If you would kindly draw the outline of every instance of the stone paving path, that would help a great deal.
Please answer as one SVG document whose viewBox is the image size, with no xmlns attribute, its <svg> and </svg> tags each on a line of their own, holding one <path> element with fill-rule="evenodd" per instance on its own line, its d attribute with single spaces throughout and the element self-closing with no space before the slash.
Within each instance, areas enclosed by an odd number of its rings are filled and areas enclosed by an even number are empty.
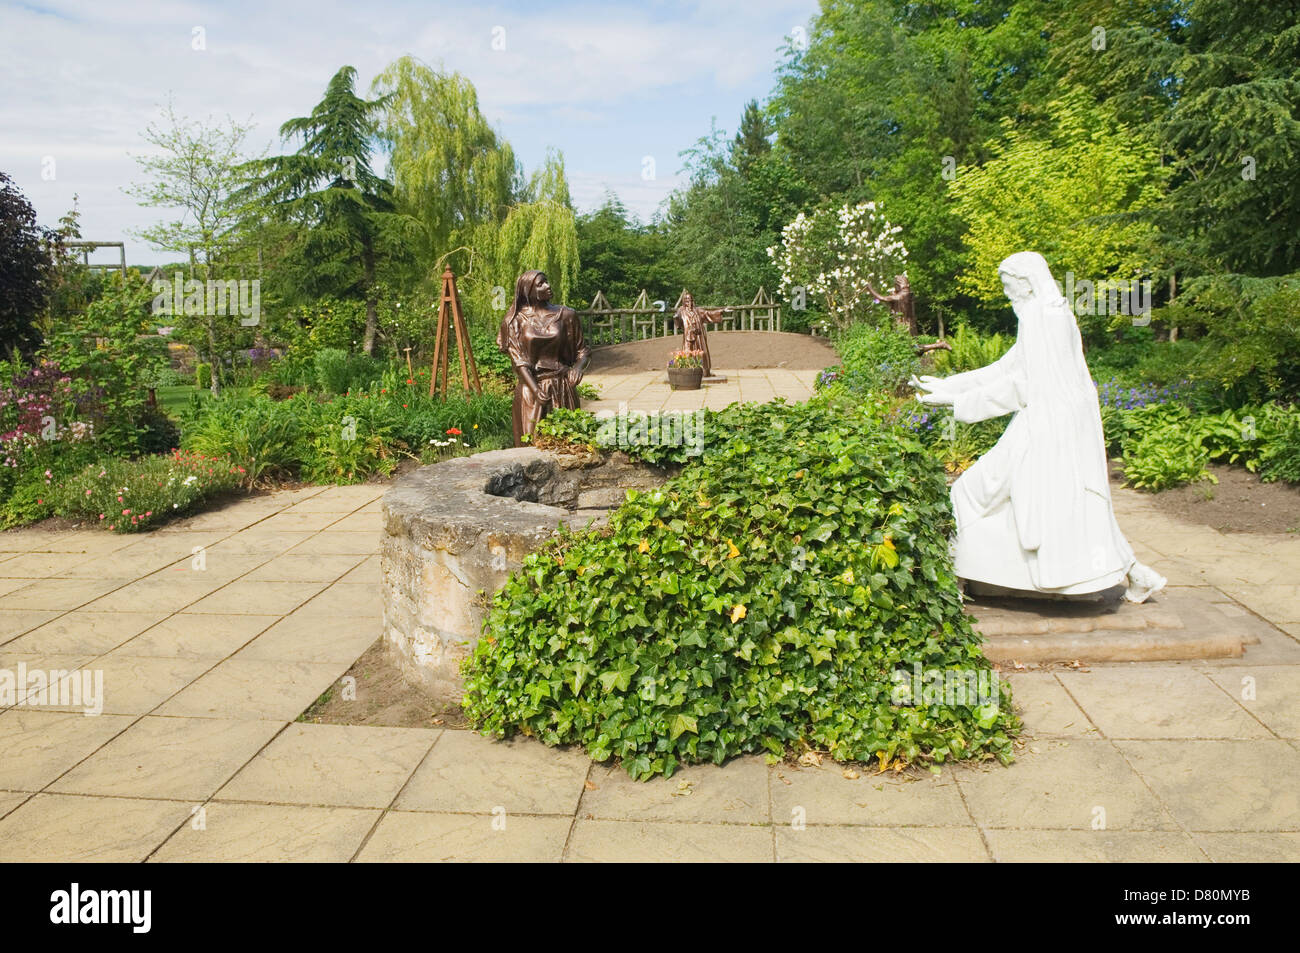
<svg viewBox="0 0 1300 953">
<path fill-rule="evenodd" d="M 1212 586 L 1270 624 L 1269 636 L 1237 660 L 1114 665 L 1015 672 L 1010 677 L 1028 729 L 1016 765 L 945 768 L 939 776 L 844 775 L 842 766 L 769 766 L 756 756 L 684 770 L 671 779 L 635 784 L 620 770 L 527 740 L 497 744 L 469 731 L 337 726 L 293 721 L 376 639 L 380 625 L 377 556 L 381 486 L 314 488 L 251 498 L 168 529 L 137 536 L 29 530 L 0 534 L 0 668 L 103 672 L 104 714 L 18 704 L 0 712 L 0 860 L 178 861 L 183 860 L 999 860 L 1300 860 L 1300 538 L 1232 535 L 1173 522 L 1132 491 L 1117 492 L 1118 516 L 1140 554 L 1179 586 Z"/>
<path fill-rule="evenodd" d="M 599 388 L 600 400 L 583 400 L 583 408 L 596 413 L 607 410 L 617 412 L 623 403 L 628 411 L 656 411 L 710 409 L 719 410 L 734 402 L 765 402 L 781 397 L 793 402 L 806 400 L 813 392 L 815 380 L 820 372 L 813 370 L 788 370 L 776 368 L 729 370 L 718 368 L 715 372 L 728 378 L 725 384 L 707 384 L 694 391 L 670 391 L 666 385 L 666 373 L 662 370 L 612 374 L 590 373 L 583 379 Z"/>
</svg>

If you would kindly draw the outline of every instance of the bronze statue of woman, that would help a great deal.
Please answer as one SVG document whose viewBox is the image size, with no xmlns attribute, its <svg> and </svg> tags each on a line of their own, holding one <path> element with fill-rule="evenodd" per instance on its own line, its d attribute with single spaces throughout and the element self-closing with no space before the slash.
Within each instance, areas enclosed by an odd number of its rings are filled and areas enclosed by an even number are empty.
<svg viewBox="0 0 1300 953">
<path fill-rule="evenodd" d="M 573 309 L 550 304 L 552 291 L 545 273 L 532 269 L 520 276 L 516 283 L 514 299 L 501 324 L 497 340 L 497 347 L 510 357 L 517 380 L 513 402 L 513 430 L 515 446 L 522 446 L 524 436 L 531 434 L 539 421 L 555 408 L 578 409 L 577 389 L 590 358 L 590 350 L 585 343 L 580 320 Z"/>
<path fill-rule="evenodd" d="M 683 330 L 684 350 L 702 352 L 703 377 L 707 379 L 712 377 L 711 360 L 705 328 L 705 323 L 715 323 L 722 320 L 724 315 L 731 312 L 733 308 L 710 309 L 696 308 L 692 293 L 684 292 L 681 299 L 681 304 L 674 315 L 675 323 Z"/>
</svg>

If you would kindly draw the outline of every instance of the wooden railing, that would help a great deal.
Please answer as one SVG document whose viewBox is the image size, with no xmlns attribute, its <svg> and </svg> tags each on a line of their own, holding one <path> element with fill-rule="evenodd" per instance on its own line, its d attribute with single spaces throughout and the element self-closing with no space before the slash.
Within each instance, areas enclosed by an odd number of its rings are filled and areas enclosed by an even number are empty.
<svg viewBox="0 0 1300 953">
<path fill-rule="evenodd" d="M 673 316 L 681 302 L 681 295 L 671 308 L 665 301 L 650 302 L 644 289 L 631 308 L 611 308 L 602 291 L 598 292 L 589 309 L 578 310 L 587 344 L 591 346 L 610 345 L 651 338 L 670 337 L 677 334 Z M 709 326 L 710 330 L 781 331 L 781 309 L 761 286 L 750 304 L 731 305 L 733 311 L 718 322 Z M 710 309 L 725 306 L 701 305 Z"/>
</svg>

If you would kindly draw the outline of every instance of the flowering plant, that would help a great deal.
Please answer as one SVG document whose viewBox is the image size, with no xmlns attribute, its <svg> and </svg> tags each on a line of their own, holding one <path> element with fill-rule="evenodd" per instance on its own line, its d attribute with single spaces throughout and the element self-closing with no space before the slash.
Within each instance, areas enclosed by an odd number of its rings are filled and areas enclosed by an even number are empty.
<svg viewBox="0 0 1300 953">
<path fill-rule="evenodd" d="M 703 368 L 703 351 L 695 350 L 678 350 L 670 353 L 667 365 L 670 368 Z"/>
<path fill-rule="evenodd" d="M 7 385 L 0 385 L 0 464 L 10 467 L 19 467 L 25 454 L 47 447 L 58 441 L 79 442 L 91 439 L 92 431 L 89 423 L 69 419 L 76 409 L 71 378 L 63 372 L 57 363 L 46 360 L 31 369 L 15 371 Z"/>
<path fill-rule="evenodd" d="M 795 300 L 798 287 L 822 298 L 828 315 L 843 326 L 866 315 L 877 304 L 866 287 L 870 282 L 878 291 L 892 285 L 895 274 L 901 272 L 909 253 L 900 238 L 901 226 L 890 224 L 874 201 L 816 211 L 809 215 L 801 212 L 782 231 L 782 245 L 768 248 L 767 253 L 781 271 L 780 292 L 789 300 Z"/>
</svg>

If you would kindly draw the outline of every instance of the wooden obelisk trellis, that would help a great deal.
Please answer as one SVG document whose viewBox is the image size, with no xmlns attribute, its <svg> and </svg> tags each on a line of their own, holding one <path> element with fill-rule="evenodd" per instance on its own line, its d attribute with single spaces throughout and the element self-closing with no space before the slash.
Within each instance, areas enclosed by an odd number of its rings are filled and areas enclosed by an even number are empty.
<svg viewBox="0 0 1300 953">
<path fill-rule="evenodd" d="M 464 319 L 453 273 L 448 267 L 442 274 L 442 289 L 430 383 L 429 396 L 433 397 L 436 387 L 440 397 L 445 397 L 448 378 L 448 353 L 453 325 L 457 344 L 463 388 L 468 392 L 471 388 L 477 393 L 481 393 L 482 389 Z"/>
</svg>

